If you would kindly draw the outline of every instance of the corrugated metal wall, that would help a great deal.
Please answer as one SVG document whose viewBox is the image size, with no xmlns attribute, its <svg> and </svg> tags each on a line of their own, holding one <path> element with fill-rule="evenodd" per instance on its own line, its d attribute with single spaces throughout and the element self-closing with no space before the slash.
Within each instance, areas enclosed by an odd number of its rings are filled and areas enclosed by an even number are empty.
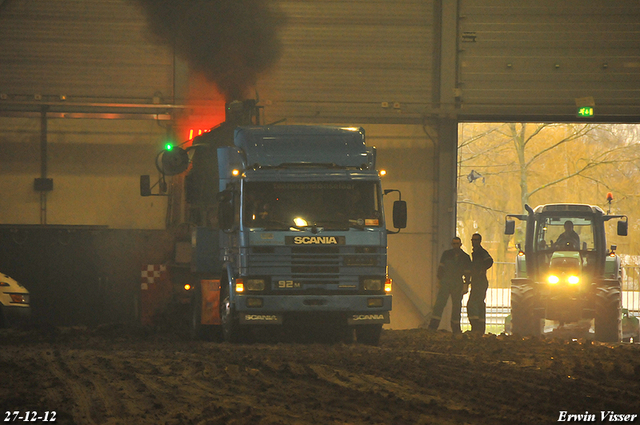
<svg viewBox="0 0 640 425">
<path fill-rule="evenodd" d="M 44 98 L 66 95 L 69 101 L 76 99 L 99 101 L 125 101 L 129 103 L 150 103 L 156 92 L 161 93 L 165 102 L 173 102 L 173 56 L 171 52 L 150 42 L 145 19 L 132 2 L 125 0 L 7 0 L 0 9 L 0 94 L 8 95 L 10 99 L 33 99 L 33 95 L 40 95 Z"/>
<path fill-rule="evenodd" d="M 288 24 L 282 34 L 284 54 L 276 68 L 259 83 L 258 92 L 265 106 L 267 122 L 285 118 L 294 121 L 352 122 L 357 120 L 398 122 L 407 117 L 419 117 L 427 104 L 432 103 L 434 39 L 434 6 L 431 1 L 417 0 L 400 0 L 328 1 L 305 0 L 277 2 L 288 17 Z"/>
<path fill-rule="evenodd" d="M 598 0 L 563 1 L 547 0 L 460 0 L 459 42 L 459 80 L 463 117 L 496 120 L 508 120 L 513 117 L 531 121 L 543 117 L 560 120 L 575 119 L 576 98 L 593 97 L 595 104 L 595 120 L 639 122 L 640 118 L 640 2 L 633 0 L 602 1 Z"/>
<path fill-rule="evenodd" d="M 139 174 L 157 174 L 153 161 L 166 134 L 170 110 L 156 109 L 174 100 L 174 62 L 172 50 L 151 43 L 145 17 L 130 0 L 7 0 L 0 5 L 0 194 L 3 200 L 0 210 L 0 223 L 42 224 L 42 195 L 34 190 L 34 178 L 41 177 L 42 112 L 47 112 L 46 144 L 48 177 L 53 179 L 53 191 L 46 193 L 46 223 L 69 225 L 106 225 L 117 228 L 165 228 L 166 203 L 164 198 L 139 198 Z"/>
</svg>

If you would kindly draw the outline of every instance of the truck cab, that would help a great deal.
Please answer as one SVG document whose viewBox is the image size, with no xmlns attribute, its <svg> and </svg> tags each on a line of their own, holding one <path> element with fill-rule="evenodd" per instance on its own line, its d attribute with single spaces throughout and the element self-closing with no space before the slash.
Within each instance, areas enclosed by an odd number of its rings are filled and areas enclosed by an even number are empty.
<svg viewBox="0 0 640 425">
<path fill-rule="evenodd" d="M 225 340 L 238 341 L 247 338 L 252 328 L 301 322 L 325 324 L 346 335 L 354 331 L 358 340 L 372 345 L 378 342 L 383 324 L 388 322 L 392 306 L 391 281 L 387 273 L 387 233 L 380 175 L 375 166 L 375 149 L 366 146 L 363 128 L 293 126 L 249 126 L 236 128 L 233 146 L 218 148 L 219 194 L 217 230 L 199 229 L 203 249 L 210 251 L 216 232 L 218 236 L 217 257 L 213 255 L 201 261 L 200 271 L 219 272 L 219 320 Z M 394 203 L 394 228 L 406 227 L 406 204 L 401 200 Z M 198 236 L 193 244 L 198 252 Z"/>
</svg>

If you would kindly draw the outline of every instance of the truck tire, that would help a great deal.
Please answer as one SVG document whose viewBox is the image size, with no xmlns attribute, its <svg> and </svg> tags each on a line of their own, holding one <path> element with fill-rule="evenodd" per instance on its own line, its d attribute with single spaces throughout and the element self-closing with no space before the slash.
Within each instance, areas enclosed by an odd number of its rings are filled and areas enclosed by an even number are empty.
<svg viewBox="0 0 640 425">
<path fill-rule="evenodd" d="M 361 325 L 355 327 L 356 336 L 357 342 L 368 345 L 378 345 L 380 338 L 382 330 L 382 324 L 374 324 L 372 325 Z"/>
<path fill-rule="evenodd" d="M 202 311 L 202 293 L 199 286 L 193 287 L 193 295 L 191 299 L 190 337 L 194 340 L 206 340 L 204 341 L 220 340 L 221 336 L 219 326 L 211 325 L 204 325 L 201 323 Z"/>
<path fill-rule="evenodd" d="M 541 318 L 535 314 L 535 308 L 536 300 L 534 288 L 530 285 L 526 284 L 512 284 L 511 289 L 511 323 L 512 333 L 524 336 L 538 336 L 542 334 L 542 329 Z"/>
<path fill-rule="evenodd" d="M 620 342 L 622 337 L 621 320 L 621 292 L 619 286 L 598 286 L 596 289 L 595 306 L 595 337 L 597 341 L 606 342 Z"/>
<path fill-rule="evenodd" d="M 221 304 L 221 312 L 222 332 L 224 341 L 232 343 L 240 343 L 248 341 L 247 332 L 239 323 L 239 319 L 234 306 L 230 301 L 228 294 Z"/>
</svg>

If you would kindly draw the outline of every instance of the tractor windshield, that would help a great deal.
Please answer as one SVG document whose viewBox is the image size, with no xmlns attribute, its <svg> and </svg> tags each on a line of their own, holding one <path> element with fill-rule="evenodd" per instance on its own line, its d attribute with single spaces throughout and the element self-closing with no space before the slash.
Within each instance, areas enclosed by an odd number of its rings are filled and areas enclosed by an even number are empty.
<svg viewBox="0 0 640 425">
<path fill-rule="evenodd" d="M 555 251 L 559 250 L 578 251 L 595 251 L 595 245 L 593 225 L 591 218 L 571 217 L 541 217 L 536 226 L 536 234 L 534 250 L 539 251 Z"/>
<path fill-rule="evenodd" d="M 245 182 L 245 196 L 243 210 L 243 222 L 245 226 L 273 229 L 286 229 L 293 227 L 319 226 L 329 229 L 345 229 L 383 226 L 382 211 L 379 186 L 377 182 L 365 181 L 357 181 L 331 182 Z"/>
</svg>

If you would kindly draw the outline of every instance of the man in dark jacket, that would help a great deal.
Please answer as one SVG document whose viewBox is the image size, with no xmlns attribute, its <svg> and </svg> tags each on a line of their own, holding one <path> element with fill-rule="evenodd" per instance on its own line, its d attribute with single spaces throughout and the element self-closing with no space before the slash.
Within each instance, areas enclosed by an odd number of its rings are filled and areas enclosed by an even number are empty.
<svg viewBox="0 0 640 425">
<path fill-rule="evenodd" d="M 468 254 L 462 250 L 462 243 L 460 238 L 454 237 L 452 241 L 452 249 L 445 251 L 442 255 L 437 273 L 437 277 L 439 281 L 439 290 L 433 310 L 430 323 L 428 327 L 431 330 L 437 330 L 441 321 L 442 313 L 450 296 L 452 301 L 451 322 L 451 328 L 454 333 L 460 333 L 461 304 L 463 293 L 463 287 L 469 280 L 471 260 Z"/>
<path fill-rule="evenodd" d="M 485 299 L 488 286 L 488 280 L 485 272 L 493 265 L 493 260 L 490 254 L 481 246 L 482 237 L 479 233 L 474 233 L 471 240 L 473 249 L 472 253 L 471 276 L 471 290 L 467 304 L 467 314 L 472 327 L 472 332 L 481 334 L 485 334 L 486 322 L 486 308 Z"/>
</svg>

